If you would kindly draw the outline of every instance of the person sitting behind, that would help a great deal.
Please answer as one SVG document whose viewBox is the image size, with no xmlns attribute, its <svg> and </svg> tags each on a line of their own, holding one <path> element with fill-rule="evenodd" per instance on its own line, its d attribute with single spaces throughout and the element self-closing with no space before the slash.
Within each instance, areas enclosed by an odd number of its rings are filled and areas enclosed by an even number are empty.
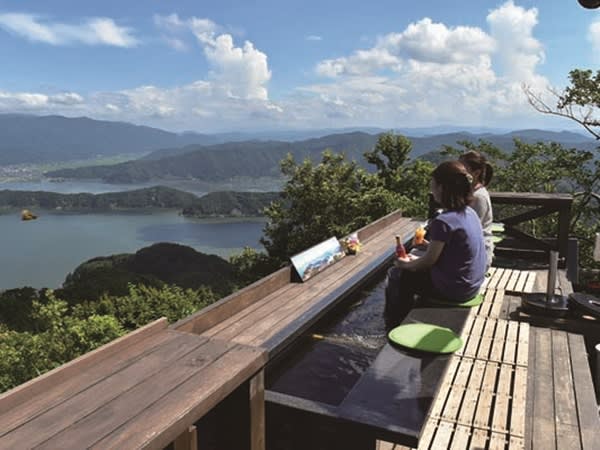
<svg viewBox="0 0 600 450">
<path fill-rule="evenodd" d="M 463 164 L 458 161 L 448 161 L 440 164 L 432 173 L 431 188 L 434 200 L 443 207 L 444 211 L 434 218 L 429 225 L 429 241 L 425 241 L 422 247 L 426 252 L 419 258 L 409 255 L 405 258 L 396 258 L 394 265 L 388 272 L 385 311 L 386 326 L 390 328 L 400 323 L 414 305 L 415 295 L 432 296 L 449 301 L 461 302 L 474 297 L 478 292 L 484 280 L 486 269 L 486 254 L 481 223 L 476 213 L 469 205 L 472 198 L 472 188 L 469 175 Z"/>
<path fill-rule="evenodd" d="M 460 156 L 459 160 L 465 167 L 473 179 L 472 183 L 473 191 L 473 198 L 470 205 L 475 211 L 479 217 L 482 225 L 487 259 L 487 271 L 491 266 L 494 255 L 494 248 L 492 227 L 493 219 L 493 211 L 490 196 L 487 188 L 493 176 L 493 168 L 482 154 L 475 151 L 469 151 Z"/>
</svg>

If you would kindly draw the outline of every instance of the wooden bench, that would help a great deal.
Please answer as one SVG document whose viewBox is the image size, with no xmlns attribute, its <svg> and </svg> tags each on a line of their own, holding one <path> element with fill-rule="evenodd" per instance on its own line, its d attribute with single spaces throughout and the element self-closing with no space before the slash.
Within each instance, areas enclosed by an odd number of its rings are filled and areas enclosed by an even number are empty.
<svg viewBox="0 0 600 450">
<path fill-rule="evenodd" d="M 193 424 L 229 395 L 240 389 L 246 389 L 245 404 L 237 406 L 252 410 L 248 422 L 232 424 L 240 434 L 248 433 L 248 439 L 237 448 L 264 449 L 264 412 L 263 367 L 267 359 L 264 351 L 235 343 L 216 340 L 168 329 L 166 319 L 160 319 L 0 396 L 0 448 L 13 449 L 39 448 L 46 449 L 114 448 L 119 449 L 142 448 L 162 449 L 174 440 L 177 450 L 195 448 L 196 437 Z"/>
<path fill-rule="evenodd" d="M 511 280 L 524 278 L 530 282 L 520 283 L 524 290 L 545 291 L 545 271 L 528 271 L 517 275 L 514 269 L 509 276 L 504 269 L 495 273 L 487 284 L 486 301 L 478 308 L 474 308 L 463 330 L 464 347 L 453 355 L 428 417 L 417 449 L 451 448 L 456 450 L 473 448 L 500 449 L 596 449 L 600 440 L 600 421 L 583 336 L 561 330 L 542 328 L 511 319 L 523 317 L 513 314 L 520 298 Z M 404 450 L 410 447 L 379 441 L 378 450 Z M 569 287 L 562 271 L 557 290 L 566 294 Z M 502 286 L 512 286 L 511 292 L 504 292 Z M 568 323 L 561 319 L 560 323 L 554 322 L 553 326 Z"/>
</svg>

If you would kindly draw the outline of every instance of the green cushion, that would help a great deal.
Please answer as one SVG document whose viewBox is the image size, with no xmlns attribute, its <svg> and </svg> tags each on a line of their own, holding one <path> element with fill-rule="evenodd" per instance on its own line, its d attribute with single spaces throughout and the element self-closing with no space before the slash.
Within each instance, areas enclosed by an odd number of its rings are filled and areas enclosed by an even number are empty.
<svg viewBox="0 0 600 450">
<path fill-rule="evenodd" d="M 389 339 L 394 343 L 411 349 L 428 352 L 437 353 L 451 353 L 456 351 L 462 347 L 463 343 L 461 338 L 450 329 L 431 324 L 421 323 L 401 325 L 391 330 L 388 335 Z"/>
<path fill-rule="evenodd" d="M 484 299 L 484 295 L 480 293 L 474 297 L 465 301 L 461 302 L 455 302 L 443 299 L 436 298 L 430 297 L 426 300 L 431 303 L 436 304 L 447 306 L 464 307 L 472 307 L 480 305 Z"/>
</svg>

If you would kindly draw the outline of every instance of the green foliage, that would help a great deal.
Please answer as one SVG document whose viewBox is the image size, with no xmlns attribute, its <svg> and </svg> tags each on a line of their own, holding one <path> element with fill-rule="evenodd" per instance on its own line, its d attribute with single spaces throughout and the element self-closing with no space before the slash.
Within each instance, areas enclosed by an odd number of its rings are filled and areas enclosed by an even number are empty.
<svg viewBox="0 0 600 450">
<path fill-rule="evenodd" d="M 217 294 L 228 295 L 237 284 L 233 266 L 223 259 L 214 255 L 206 255 L 187 246 L 171 243 L 159 243 L 140 249 L 134 254 L 123 254 L 94 258 L 82 264 L 67 276 L 62 288 L 57 290 L 57 294 L 71 303 L 76 303 L 81 300 L 96 300 L 104 294 L 122 296 L 129 292 L 129 284 L 141 284 L 158 288 L 166 284 L 171 284 L 186 288 L 196 289 L 205 286 L 210 287 Z"/>
<path fill-rule="evenodd" d="M 86 211 L 87 210 L 109 210 L 151 208 L 185 208 L 198 202 L 199 198 L 193 194 L 175 189 L 161 186 L 120 192 L 104 193 L 100 194 L 82 193 L 66 194 L 41 191 L 24 191 L 0 190 L 0 207 L 25 208 L 33 208 Z"/>
<path fill-rule="evenodd" d="M 68 314 L 68 306 L 66 302 L 56 299 L 51 292 L 47 304 L 34 301 L 32 307 L 32 318 L 36 323 L 35 327 L 39 329 L 39 333 L 23 332 L 9 330 L 5 325 L 0 325 L 0 391 L 4 391 L 20 384 L 115 339 L 125 333 L 124 329 L 114 317 L 103 315 L 93 315 L 86 318 L 77 318 Z"/>
<path fill-rule="evenodd" d="M 434 168 L 431 162 L 420 159 L 410 161 L 410 154 L 412 145 L 409 139 L 401 135 L 395 135 L 391 133 L 387 133 L 380 136 L 376 145 L 372 151 L 365 153 L 365 157 L 369 163 L 375 165 L 377 171 L 376 175 L 386 191 L 399 194 L 399 206 L 405 215 L 415 217 L 426 217 L 427 210 L 430 176 Z"/>
<path fill-rule="evenodd" d="M 47 301 L 43 292 L 30 287 L 22 287 L 24 288 L 11 289 L 0 293 L 0 324 L 4 324 L 9 328 L 16 331 L 32 331 L 31 315 L 33 310 L 34 301 L 40 303 Z"/>
<path fill-rule="evenodd" d="M 269 220 L 265 228 L 262 242 L 270 257 L 281 263 L 294 254 L 304 250 L 315 244 L 333 236 L 341 237 L 390 212 L 400 206 L 400 195 L 385 189 L 376 176 L 369 174 L 354 162 L 348 162 L 343 155 L 325 151 L 319 164 L 313 164 L 308 158 L 298 165 L 290 154 L 281 164 L 282 172 L 288 179 L 283 191 L 281 201 L 273 203 L 265 212 Z"/>
<path fill-rule="evenodd" d="M 129 291 L 127 295 L 121 296 L 115 296 L 103 295 L 99 300 L 82 302 L 73 307 L 73 317 L 83 318 L 95 315 L 109 315 L 114 317 L 122 327 L 128 330 L 133 330 L 161 317 L 167 317 L 170 322 L 174 322 L 189 315 L 207 305 L 213 303 L 216 299 L 211 290 L 203 287 L 196 290 L 190 289 L 183 289 L 177 286 L 163 286 L 159 288 L 141 285 L 129 285 Z"/>
<path fill-rule="evenodd" d="M 236 267 L 237 277 L 241 286 L 246 286 L 264 277 L 278 269 L 276 262 L 265 253 L 249 247 L 245 247 L 242 252 L 231 256 L 229 260 L 232 265 Z"/>
<path fill-rule="evenodd" d="M 193 205 L 183 210 L 182 214 L 185 216 L 203 217 L 208 216 L 260 216 L 264 215 L 264 209 L 269 206 L 272 202 L 279 199 L 279 192 L 245 192 L 221 191 L 219 192 L 212 192 L 202 197 Z"/>
</svg>

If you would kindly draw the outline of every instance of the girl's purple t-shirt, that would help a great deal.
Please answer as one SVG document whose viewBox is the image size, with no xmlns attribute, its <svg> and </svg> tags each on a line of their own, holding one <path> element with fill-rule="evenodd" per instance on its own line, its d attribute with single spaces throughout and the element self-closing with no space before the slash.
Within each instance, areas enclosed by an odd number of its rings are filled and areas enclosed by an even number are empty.
<svg viewBox="0 0 600 450">
<path fill-rule="evenodd" d="M 431 277 L 434 288 L 447 299 L 461 301 L 471 298 L 476 295 L 485 277 L 486 265 L 486 255 L 483 232 L 480 219 L 472 208 L 467 206 L 463 211 L 447 211 L 435 217 L 429 226 L 430 241 L 443 241 L 445 245 L 440 256 L 431 270 Z"/>
</svg>

